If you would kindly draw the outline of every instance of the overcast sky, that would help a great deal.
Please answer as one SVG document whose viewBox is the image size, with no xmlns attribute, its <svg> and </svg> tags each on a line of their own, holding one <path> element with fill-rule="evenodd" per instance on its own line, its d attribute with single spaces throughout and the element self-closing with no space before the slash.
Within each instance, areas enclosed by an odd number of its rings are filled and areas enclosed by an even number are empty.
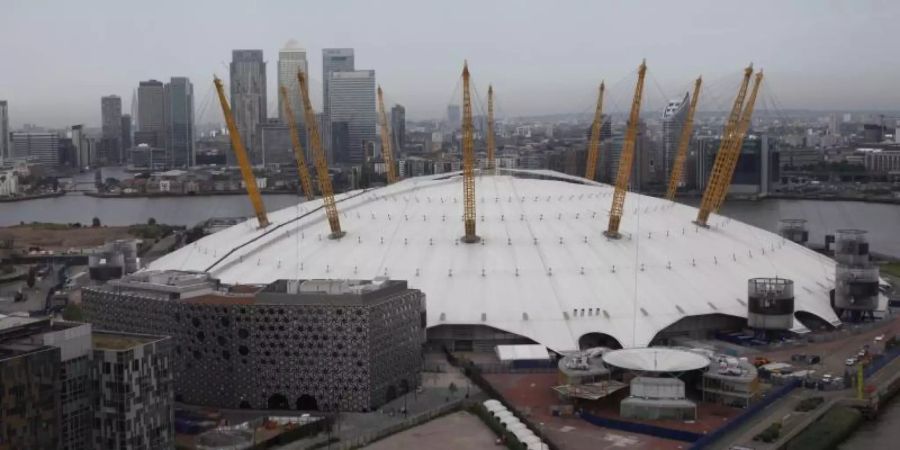
<svg viewBox="0 0 900 450">
<path fill-rule="evenodd" d="M 187 75 L 194 82 L 198 122 L 214 120 L 221 114 L 201 111 L 202 101 L 209 99 L 213 73 L 227 78 L 232 48 L 263 48 L 268 65 L 270 115 L 274 115 L 277 51 L 291 38 L 307 48 L 313 87 L 321 89 L 321 48 L 354 47 L 357 69 L 374 69 L 389 103 L 404 103 L 411 120 L 443 116 L 448 102 L 458 103 L 457 82 L 463 59 L 468 59 L 478 89 L 485 94 L 488 81 L 494 84 L 503 115 L 524 115 L 583 111 L 592 104 L 600 79 L 617 84 L 615 110 L 627 105 L 636 67 L 644 57 L 653 76 L 647 88 L 648 97 L 674 96 L 700 74 L 710 81 L 712 95 L 718 82 L 723 99 L 748 61 L 765 70 L 767 90 L 786 108 L 853 110 L 900 109 L 900 47 L 896 46 L 900 20 L 900 1 L 763 0 L 740 2 L 717 0 L 641 1 L 463 0 L 355 1 L 107 0 L 0 0 L 0 99 L 8 100 L 13 127 L 28 123 L 57 127 L 78 123 L 99 126 L 101 95 L 120 94 L 127 113 L 137 81 Z"/>
</svg>

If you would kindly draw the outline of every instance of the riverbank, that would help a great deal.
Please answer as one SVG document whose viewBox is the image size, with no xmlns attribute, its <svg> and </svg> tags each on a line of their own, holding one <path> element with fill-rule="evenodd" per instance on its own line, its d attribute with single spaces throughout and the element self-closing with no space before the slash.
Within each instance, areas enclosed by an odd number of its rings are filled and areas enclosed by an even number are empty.
<svg viewBox="0 0 900 450">
<path fill-rule="evenodd" d="M 65 191 L 59 190 L 61 191 L 46 193 L 25 195 L 21 196 L 7 197 L 0 197 L 0 203 L 18 202 L 32 200 L 60 197 L 67 195 Z"/>
<path fill-rule="evenodd" d="M 895 204 L 900 205 L 900 198 L 894 197 L 867 197 L 852 195 L 829 194 L 825 195 L 821 194 L 804 194 L 782 193 L 773 193 L 764 198 L 771 199 L 796 200 L 825 201 L 843 201 L 868 203 L 889 204 Z"/>
<path fill-rule="evenodd" d="M 247 195 L 246 191 L 241 190 L 235 191 L 215 191 L 182 193 L 174 192 L 133 193 L 118 193 L 96 192 L 83 192 L 83 195 L 90 197 L 99 198 L 124 199 L 131 198 L 166 198 L 189 197 L 235 196 L 238 195 Z M 296 191 L 290 190 L 264 190 L 259 193 L 266 195 L 294 195 L 301 196 Z"/>
</svg>

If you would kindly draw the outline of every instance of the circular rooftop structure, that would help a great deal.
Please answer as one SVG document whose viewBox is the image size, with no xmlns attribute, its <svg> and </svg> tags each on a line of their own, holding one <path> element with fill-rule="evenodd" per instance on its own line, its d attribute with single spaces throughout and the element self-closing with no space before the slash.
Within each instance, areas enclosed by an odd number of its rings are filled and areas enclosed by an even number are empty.
<svg viewBox="0 0 900 450">
<path fill-rule="evenodd" d="M 486 326 L 525 337 L 558 352 L 579 350 L 582 336 L 609 336 L 618 343 L 609 347 L 647 347 L 659 332 L 680 321 L 700 316 L 747 317 L 746 288 L 748 278 L 777 276 L 795 280 L 795 310 L 837 325 L 839 321 L 829 303 L 829 290 L 834 286 L 835 261 L 770 232 L 717 214 L 710 215 L 709 229 L 693 225 L 698 210 L 688 205 L 628 192 L 618 240 L 605 238 L 614 187 L 555 172 L 500 169 L 499 174 L 475 176 L 477 244 L 460 243 L 464 231 L 462 178 L 458 172 L 411 178 L 380 188 L 347 192 L 335 196 L 344 237 L 329 240 L 330 229 L 320 198 L 268 213 L 271 225 L 261 230 L 253 218 L 199 240 L 150 263 L 149 270 L 205 271 L 227 284 L 267 284 L 280 279 L 370 279 L 381 277 L 404 280 L 427 295 L 427 326 Z M 806 330 L 795 318 L 791 330 Z"/>
<path fill-rule="evenodd" d="M 633 348 L 611 351 L 603 355 L 603 361 L 608 365 L 627 370 L 641 372 L 658 372 L 662 373 L 681 372 L 703 369 L 710 364 L 710 360 L 706 357 L 693 352 L 671 348 L 651 347 L 649 348 Z"/>
</svg>

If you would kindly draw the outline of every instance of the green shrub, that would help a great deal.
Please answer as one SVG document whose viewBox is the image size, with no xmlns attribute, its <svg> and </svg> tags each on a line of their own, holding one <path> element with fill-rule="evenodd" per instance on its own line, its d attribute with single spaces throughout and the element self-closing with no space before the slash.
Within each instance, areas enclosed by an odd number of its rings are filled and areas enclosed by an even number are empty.
<svg viewBox="0 0 900 450">
<path fill-rule="evenodd" d="M 857 410 L 849 407 L 839 406 L 831 409 L 818 420 L 812 424 L 787 443 L 786 450 L 792 450 L 833 449 L 848 436 L 849 436 L 862 420 L 862 414 Z"/>
<path fill-rule="evenodd" d="M 824 397 L 812 397 L 803 400 L 795 407 L 795 411 L 802 412 L 806 412 L 811 411 L 819 407 L 824 401 Z"/>
</svg>

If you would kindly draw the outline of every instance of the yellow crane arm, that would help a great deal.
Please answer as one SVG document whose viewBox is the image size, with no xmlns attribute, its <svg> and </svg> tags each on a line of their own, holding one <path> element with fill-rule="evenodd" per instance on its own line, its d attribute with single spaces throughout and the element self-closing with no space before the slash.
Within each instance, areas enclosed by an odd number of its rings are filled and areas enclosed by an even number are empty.
<svg viewBox="0 0 900 450">
<path fill-rule="evenodd" d="M 232 146 L 235 153 L 246 189 L 257 218 L 260 229 L 269 226 L 269 222 L 263 201 L 258 188 L 256 180 L 251 167 L 247 153 L 242 141 L 231 109 L 225 96 L 223 84 L 219 78 L 214 77 L 214 83 L 226 122 L 228 128 Z"/>
<path fill-rule="evenodd" d="M 616 238 L 620 237 L 619 228 L 623 212 L 625 198 L 631 173 L 639 119 L 640 108 L 646 71 L 646 65 L 643 61 L 638 71 L 638 78 L 629 117 L 628 125 L 618 165 L 615 188 L 607 231 L 605 233 L 606 237 Z"/>
<path fill-rule="evenodd" d="M 397 181 L 397 175 L 392 150 L 391 137 L 383 101 L 383 95 L 381 87 L 378 85 L 377 94 L 381 131 L 382 153 L 386 169 L 387 183 L 391 184 Z"/>
<path fill-rule="evenodd" d="M 682 178 L 683 170 L 693 130 L 693 126 L 694 116 L 698 102 L 699 95 L 702 82 L 702 77 L 698 77 L 695 83 L 690 105 L 685 118 L 676 154 L 670 176 L 666 197 L 669 200 L 674 200 L 678 185 Z"/>
<path fill-rule="evenodd" d="M 602 128 L 602 118 L 603 100 L 605 88 L 605 84 L 601 82 L 599 89 L 598 98 L 591 130 L 586 166 L 585 178 L 591 180 L 595 180 L 597 166 L 599 159 L 599 151 Z"/>
<path fill-rule="evenodd" d="M 315 198 L 309 173 L 307 168 L 305 155 L 301 144 L 294 114 L 290 105 L 288 93 L 285 87 L 281 86 L 279 91 L 284 107 L 284 111 L 289 125 L 293 150 L 296 162 L 302 190 L 309 201 Z"/>
<path fill-rule="evenodd" d="M 488 107 L 487 130 L 486 147 L 487 145 L 487 169 L 491 170 L 495 168 L 495 147 L 494 124 L 494 102 L 492 85 L 489 85 L 488 92 Z"/>
<path fill-rule="evenodd" d="M 754 81 L 754 85 L 742 112 L 736 138 L 731 152 L 731 156 L 728 160 L 727 172 L 727 181 L 724 186 L 730 186 L 739 156 L 743 147 L 743 142 L 749 129 L 759 88 L 763 79 L 763 72 L 759 71 L 756 75 Z M 714 211 L 718 211 L 724 202 L 727 195 L 727 189 L 724 189 L 716 200 Z"/>
<path fill-rule="evenodd" d="M 463 121 L 462 126 L 463 142 L 463 177 L 464 199 L 464 218 L 465 234 L 462 242 L 471 243 L 478 242 L 479 238 L 476 234 L 476 226 L 474 164 L 474 131 L 472 121 L 472 108 L 470 94 L 470 75 L 466 62 L 462 73 L 463 83 Z"/>
<path fill-rule="evenodd" d="M 731 151 L 738 128 L 744 102 L 753 70 L 751 65 L 745 69 L 744 76 L 724 130 L 723 137 L 704 193 L 695 223 L 701 226 L 706 226 L 709 215 L 715 209 L 718 197 L 724 192 L 726 195 L 730 183 L 731 175 L 725 174 L 729 165 L 728 159 L 732 158 Z"/>
<path fill-rule="evenodd" d="M 302 71 L 298 73 L 298 78 L 304 110 L 306 124 L 314 157 L 318 182 L 323 198 L 324 206 L 331 231 L 330 238 L 339 239 L 345 234 L 342 230 L 337 209 L 325 154 L 321 144 L 317 121 L 310 100 L 306 76 Z"/>
</svg>

